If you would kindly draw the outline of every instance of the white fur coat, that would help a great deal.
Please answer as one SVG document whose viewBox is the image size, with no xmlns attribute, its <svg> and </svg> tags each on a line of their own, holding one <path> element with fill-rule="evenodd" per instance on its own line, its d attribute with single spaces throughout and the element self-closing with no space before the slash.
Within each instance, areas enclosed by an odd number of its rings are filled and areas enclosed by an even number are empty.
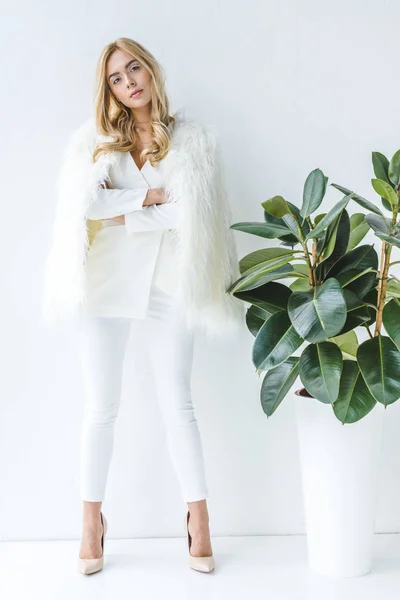
<svg viewBox="0 0 400 600">
<path fill-rule="evenodd" d="M 182 223 L 180 229 L 171 229 L 175 242 L 179 285 L 179 293 L 183 296 L 187 321 L 190 326 L 198 326 L 210 336 L 236 331 L 244 319 L 244 303 L 225 291 L 240 275 L 236 245 L 231 228 L 232 215 L 228 201 L 219 156 L 218 140 L 212 129 L 187 118 L 182 110 L 174 114 L 176 121 L 168 154 L 158 165 L 164 177 L 166 200 L 179 200 L 182 208 Z M 67 143 L 57 184 L 57 202 L 52 245 L 46 261 L 43 306 L 43 317 L 47 323 L 54 323 L 76 314 L 80 306 L 85 303 L 86 255 L 97 229 L 102 226 L 101 221 L 91 221 L 86 218 L 87 209 L 100 184 L 108 179 L 110 166 L 121 159 L 122 152 L 102 153 L 94 164 L 91 158 L 96 142 L 111 140 L 110 136 L 102 136 L 96 131 L 94 118 L 91 118 L 71 134 Z"/>
</svg>

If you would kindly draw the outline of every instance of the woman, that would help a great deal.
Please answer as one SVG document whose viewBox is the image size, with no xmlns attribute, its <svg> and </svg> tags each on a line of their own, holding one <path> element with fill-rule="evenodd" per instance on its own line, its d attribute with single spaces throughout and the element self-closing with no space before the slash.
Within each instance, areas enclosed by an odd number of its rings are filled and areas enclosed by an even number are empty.
<svg viewBox="0 0 400 600">
<path fill-rule="evenodd" d="M 120 38 L 105 47 L 98 62 L 96 77 L 95 118 L 84 123 L 69 139 L 58 181 L 58 197 L 52 245 L 46 264 L 43 315 L 49 324 L 77 315 L 80 327 L 80 355 L 83 371 L 86 397 L 81 450 L 81 495 L 83 502 L 83 535 L 78 562 L 79 570 L 85 574 L 99 571 L 103 566 L 107 522 L 101 510 L 112 453 L 115 421 L 119 406 L 125 351 L 132 319 L 144 319 L 149 328 L 146 343 L 155 378 L 158 401 L 166 428 L 168 448 L 188 509 L 185 518 L 190 566 L 199 571 L 210 572 L 215 565 L 211 547 L 207 504 L 208 492 L 204 468 L 200 435 L 191 398 L 190 381 L 195 329 L 202 329 L 209 337 L 238 330 L 244 318 L 243 303 L 226 292 L 230 284 L 240 276 L 236 247 L 229 225 L 231 220 L 218 153 L 218 143 L 212 131 L 185 117 L 182 111 L 170 115 L 161 66 L 141 44 L 128 38 Z"/>
</svg>

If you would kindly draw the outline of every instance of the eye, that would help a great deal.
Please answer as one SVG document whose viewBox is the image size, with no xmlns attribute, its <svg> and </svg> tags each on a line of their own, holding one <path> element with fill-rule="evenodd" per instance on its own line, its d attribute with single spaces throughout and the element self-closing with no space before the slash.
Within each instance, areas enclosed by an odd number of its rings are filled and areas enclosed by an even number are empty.
<svg viewBox="0 0 400 600">
<path fill-rule="evenodd" d="M 136 70 L 140 68 L 140 66 L 138 65 L 132 65 L 131 70 Z M 113 85 L 121 78 L 117 77 L 114 81 L 113 79 Z"/>
</svg>

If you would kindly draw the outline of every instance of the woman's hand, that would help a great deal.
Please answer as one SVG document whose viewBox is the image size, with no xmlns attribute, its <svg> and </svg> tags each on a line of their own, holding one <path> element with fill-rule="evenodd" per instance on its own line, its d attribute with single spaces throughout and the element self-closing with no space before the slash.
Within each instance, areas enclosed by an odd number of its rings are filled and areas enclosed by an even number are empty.
<svg viewBox="0 0 400 600">
<path fill-rule="evenodd" d="M 143 206 L 155 204 L 162 204 L 166 202 L 164 188 L 152 188 L 148 190 L 146 197 L 143 203 Z"/>
</svg>

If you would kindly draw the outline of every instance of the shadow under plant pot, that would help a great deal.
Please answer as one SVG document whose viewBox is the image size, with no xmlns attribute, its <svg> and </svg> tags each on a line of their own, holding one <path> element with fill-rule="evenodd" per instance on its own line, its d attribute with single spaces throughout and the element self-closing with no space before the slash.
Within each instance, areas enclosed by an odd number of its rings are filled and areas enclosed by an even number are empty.
<svg viewBox="0 0 400 600">
<path fill-rule="evenodd" d="M 365 417 L 358 422 L 345 426 L 336 418 L 331 406 L 318 401 L 303 388 L 291 392 L 295 408 L 304 501 L 309 563 L 310 569 L 321 574 L 337 577 L 355 577 L 367 574 L 371 569 L 378 482 L 378 471 L 381 446 L 384 406 L 379 404 Z"/>
</svg>

